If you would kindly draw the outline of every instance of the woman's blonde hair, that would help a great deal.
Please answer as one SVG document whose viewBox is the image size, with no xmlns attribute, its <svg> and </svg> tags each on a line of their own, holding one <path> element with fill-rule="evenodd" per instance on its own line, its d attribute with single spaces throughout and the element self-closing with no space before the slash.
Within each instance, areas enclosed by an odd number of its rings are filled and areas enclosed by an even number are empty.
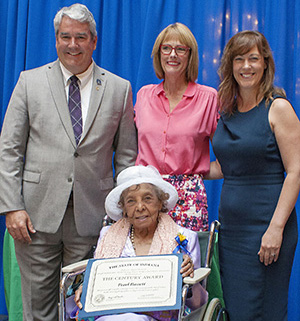
<svg viewBox="0 0 300 321">
<path fill-rule="evenodd" d="M 171 24 L 161 31 L 156 40 L 153 47 L 152 52 L 153 64 L 156 75 L 159 79 L 164 79 L 165 75 L 161 65 L 161 60 L 160 45 L 165 41 L 169 39 L 174 38 L 178 39 L 182 44 L 190 48 L 188 65 L 186 72 L 186 80 L 188 81 L 195 82 L 198 76 L 198 68 L 199 64 L 198 47 L 197 42 L 193 34 L 188 27 L 181 23 L 175 22 L 177 23 Z"/>
<path fill-rule="evenodd" d="M 274 94 L 278 94 L 285 97 L 285 93 L 283 89 L 274 87 L 275 64 L 269 44 L 264 35 L 257 31 L 252 31 L 246 30 L 238 33 L 230 39 L 225 47 L 218 72 L 221 81 L 218 92 L 219 96 L 220 110 L 226 113 L 232 114 L 236 107 L 236 101 L 239 96 L 239 87 L 233 75 L 233 61 L 236 56 L 245 54 L 250 51 L 253 47 L 257 46 L 259 53 L 263 56 L 266 68 L 265 68 L 263 76 L 261 80 L 261 84 L 257 93 L 257 97 L 264 97 L 266 100 L 266 105 L 271 100 Z"/>
</svg>

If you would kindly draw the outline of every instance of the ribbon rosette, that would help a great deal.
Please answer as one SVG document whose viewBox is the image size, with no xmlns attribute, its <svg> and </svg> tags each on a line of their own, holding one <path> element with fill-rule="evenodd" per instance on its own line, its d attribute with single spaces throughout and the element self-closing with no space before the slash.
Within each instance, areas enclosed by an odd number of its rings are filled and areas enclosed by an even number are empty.
<svg viewBox="0 0 300 321">
<path fill-rule="evenodd" d="M 187 249 L 188 240 L 186 238 L 183 234 L 180 233 L 179 232 L 175 238 L 175 239 L 178 244 L 176 248 L 175 248 L 173 252 L 175 255 L 178 251 L 182 252 L 182 251 L 188 254 L 190 254 L 190 253 Z"/>
</svg>

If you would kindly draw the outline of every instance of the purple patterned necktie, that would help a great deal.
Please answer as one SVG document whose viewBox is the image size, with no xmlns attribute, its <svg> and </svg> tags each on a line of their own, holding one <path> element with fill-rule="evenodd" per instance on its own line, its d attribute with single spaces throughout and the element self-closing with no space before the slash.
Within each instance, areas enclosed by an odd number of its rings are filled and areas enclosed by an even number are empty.
<svg viewBox="0 0 300 321">
<path fill-rule="evenodd" d="M 81 101 L 80 90 L 77 82 L 78 78 L 74 75 L 70 78 L 71 82 L 69 86 L 69 99 L 68 103 L 72 124 L 76 142 L 78 146 L 82 133 L 82 120 Z"/>
</svg>

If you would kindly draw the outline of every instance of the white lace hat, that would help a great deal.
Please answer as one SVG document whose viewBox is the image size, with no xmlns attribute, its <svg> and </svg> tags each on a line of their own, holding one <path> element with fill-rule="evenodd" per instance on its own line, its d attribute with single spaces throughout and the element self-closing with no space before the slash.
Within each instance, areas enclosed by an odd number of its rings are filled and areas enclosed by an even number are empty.
<svg viewBox="0 0 300 321">
<path fill-rule="evenodd" d="M 129 187 L 138 184 L 146 183 L 150 183 L 160 188 L 164 192 L 169 194 L 169 198 L 166 202 L 166 206 L 168 210 L 171 210 L 175 205 L 178 199 L 178 194 L 174 186 L 167 182 L 163 179 L 158 171 L 154 166 L 149 165 L 147 166 L 139 165 L 137 166 L 132 166 L 127 168 L 120 173 L 117 178 L 117 185 L 107 196 L 105 202 L 105 209 L 108 216 L 112 219 L 116 221 L 122 218 L 122 210 L 119 205 L 120 197 L 123 191 Z"/>
</svg>

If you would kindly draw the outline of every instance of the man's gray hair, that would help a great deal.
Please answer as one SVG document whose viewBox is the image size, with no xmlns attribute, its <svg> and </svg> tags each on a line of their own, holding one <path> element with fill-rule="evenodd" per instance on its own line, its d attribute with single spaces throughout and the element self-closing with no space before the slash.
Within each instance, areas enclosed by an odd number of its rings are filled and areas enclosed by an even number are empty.
<svg viewBox="0 0 300 321">
<path fill-rule="evenodd" d="M 57 36 L 59 28 L 60 25 L 63 17 L 66 16 L 74 20 L 78 21 L 82 23 L 87 23 L 89 24 L 89 28 L 93 39 L 97 36 L 96 23 L 92 14 L 85 5 L 77 3 L 68 7 L 64 7 L 58 11 L 54 19 L 54 23 L 55 35 Z"/>
</svg>

